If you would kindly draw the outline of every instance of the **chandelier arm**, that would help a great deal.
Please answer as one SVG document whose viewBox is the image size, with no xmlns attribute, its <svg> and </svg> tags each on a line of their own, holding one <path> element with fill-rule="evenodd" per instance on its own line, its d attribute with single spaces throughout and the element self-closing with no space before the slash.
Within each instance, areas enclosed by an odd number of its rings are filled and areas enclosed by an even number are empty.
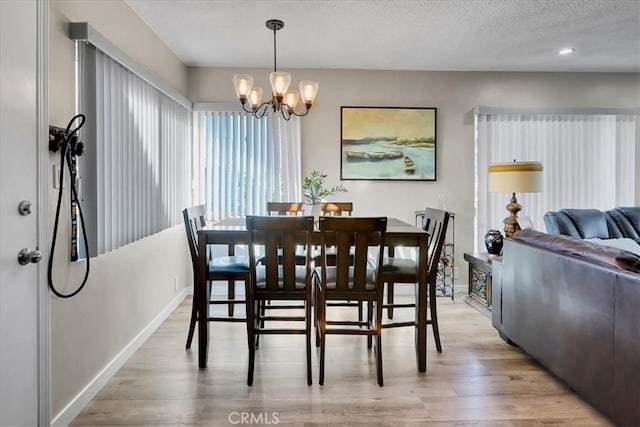
<svg viewBox="0 0 640 427">
<path fill-rule="evenodd" d="M 293 115 L 300 117 L 306 116 L 309 113 L 310 107 L 307 107 L 307 104 L 305 104 L 305 111 L 301 113 L 296 112 L 296 111 L 287 104 L 285 103 L 281 103 L 281 107 L 283 111 L 286 110 L 289 117 Z M 286 120 L 290 120 L 287 117 Z M 284 113 L 283 116 L 284 118 Z"/>
<path fill-rule="evenodd" d="M 241 105 L 244 112 L 250 113 L 254 113 L 254 110 L 252 109 L 247 109 L 246 106 L 246 102 L 241 102 Z"/>
<path fill-rule="evenodd" d="M 253 113 L 255 118 L 259 119 L 263 118 L 266 114 L 268 110 L 271 103 L 269 100 L 268 102 L 264 102 L 258 107 L 257 107 Z"/>
<path fill-rule="evenodd" d="M 307 115 L 308 114 L 310 110 L 309 108 L 305 108 L 305 111 L 301 113 L 297 113 L 295 110 L 291 110 L 291 113 L 296 116 L 298 117 L 302 117 Z"/>
<path fill-rule="evenodd" d="M 284 119 L 285 121 L 289 121 L 291 117 L 291 111 L 292 111 L 286 104 L 282 104 L 281 109 L 281 115 Z"/>
</svg>

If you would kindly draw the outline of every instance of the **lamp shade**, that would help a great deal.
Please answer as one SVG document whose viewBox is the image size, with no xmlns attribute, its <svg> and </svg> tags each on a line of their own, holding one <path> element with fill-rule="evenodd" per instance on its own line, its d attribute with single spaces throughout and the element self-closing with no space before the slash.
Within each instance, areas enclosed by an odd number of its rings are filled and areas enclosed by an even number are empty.
<svg viewBox="0 0 640 427">
<path fill-rule="evenodd" d="M 489 175 L 489 192 L 518 193 L 525 193 L 542 192 L 543 188 L 543 165 L 539 162 L 509 162 L 507 163 L 499 163 L 491 164 L 488 169 Z"/>
</svg>

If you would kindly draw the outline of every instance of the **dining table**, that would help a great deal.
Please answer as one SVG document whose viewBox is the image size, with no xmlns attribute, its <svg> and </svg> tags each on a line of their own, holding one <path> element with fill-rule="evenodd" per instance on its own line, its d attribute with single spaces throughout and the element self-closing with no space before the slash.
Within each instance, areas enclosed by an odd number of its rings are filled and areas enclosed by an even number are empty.
<svg viewBox="0 0 640 427">
<path fill-rule="evenodd" d="M 198 230 L 198 263 L 196 271 L 197 286 L 196 286 L 198 310 L 198 360 L 199 368 L 207 368 L 208 348 L 210 340 L 208 315 L 209 308 L 210 288 L 207 284 L 207 273 L 208 265 L 206 245 L 249 245 L 249 233 L 246 228 L 245 217 L 223 219 L 213 223 L 207 224 Z M 427 259 L 429 234 L 426 230 L 396 218 L 388 218 L 385 242 L 386 246 L 402 246 L 418 248 L 418 282 L 416 286 L 415 333 L 415 346 L 417 367 L 419 372 L 425 372 L 427 363 L 427 314 L 428 306 Z M 312 244 L 320 244 L 320 232 L 316 227 L 311 237 Z"/>
</svg>

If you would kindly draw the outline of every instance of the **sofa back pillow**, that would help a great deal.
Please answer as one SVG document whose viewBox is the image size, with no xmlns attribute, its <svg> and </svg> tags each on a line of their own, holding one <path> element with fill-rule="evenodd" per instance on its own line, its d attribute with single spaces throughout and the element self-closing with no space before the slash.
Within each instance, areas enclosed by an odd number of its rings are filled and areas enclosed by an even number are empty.
<svg viewBox="0 0 640 427">
<path fill-rule="evenodd" d="M 593 238 L 609 238 L 609 231 L 605 213 L 596 209 L 563 209 L 559 212 L 566 214 L 571 220 L 579 233 L 580 237 L 584 239 Z"/>
<path fill-rule="evenodd" d="M 618 207 L 607 212 L 613 220 L 621 232 L 621 236 L 631 238 L 637 241 L 640 241 L 640 207 Z"/>
</svg>

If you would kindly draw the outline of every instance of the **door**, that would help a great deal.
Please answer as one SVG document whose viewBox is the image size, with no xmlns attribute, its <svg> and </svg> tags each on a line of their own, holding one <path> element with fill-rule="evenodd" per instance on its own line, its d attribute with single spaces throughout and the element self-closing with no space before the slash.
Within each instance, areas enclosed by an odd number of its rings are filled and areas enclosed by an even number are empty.
<svg viewBox="0 0 640 427">
<path fill-rule="evenodd" d="M 49 299 L 40 284 L 42 271 L 32 251 L 39 245 L 39 227 L 48 223 L 40 217 L 38 198 L 38 157 L 39 117 L 43 112 L 42 73 L 38 71 L 39 59 L 45 58 L 38 48 L 47 25 L 38 25 L 43 13 L 36 0 L 0 0 L 0 426 L 34 426 L 48 423 L 48 409 L 43 418 L 43 408 L 48 408 L 48 392 L 41 393 L 48 381 L 47 357 L 42 358 L 43 347 L 38 340 L 40 336 L 48 336 L 48 332 L 38 333 L 42 326 L 48 324 L 48 319 L 42 319 L 40 298 Z M 25 247 L 24 258 L 28 263 L 22 266 L 18 261 L 18 252 Z M 23 214 L 19 212 L 20 201 L 30 201 L 30 208 L 23 204 Z M 45 338 L 45 348 L 49 341 Z"/>
</svg>

